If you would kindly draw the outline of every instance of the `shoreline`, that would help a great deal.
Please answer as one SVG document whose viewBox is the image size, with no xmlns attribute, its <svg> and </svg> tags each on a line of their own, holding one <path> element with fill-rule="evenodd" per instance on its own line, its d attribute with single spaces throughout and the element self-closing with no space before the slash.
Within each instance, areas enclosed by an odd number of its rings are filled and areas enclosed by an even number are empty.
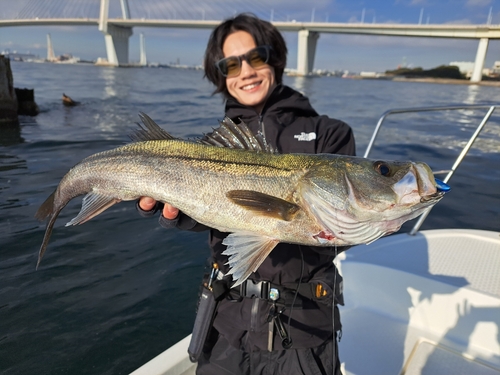
<svg viewBox="0 0 500 375">
<path fill-rule="evenodd" d="M 479 82 L 471 82 L 468 80 L 455 79 L 437 78 L 413 78 L 395 77 L 391 79 L 392 81 L 407 82 L 431 83 L 447 84 L 468 85 L 491 86 L 495 87 L 496 86 L 500 87 L 500 81 L 487 81 L 483 80 Z"/>
<path fill-rule="evenodd" d="M 483 80 L 479 82 L 471 82 L 467 79 L 434 78 L 430 77 L 414 78 L 408 78 L 400 76 L 393 76 L 380 73 L 381 75 L 377 77 L 356 75 L 343 77 L 338 76 L 338 78 L 364 80 L 380 80 L 400 82 L 434 83 L 441 84 L 470 85 L 500 87 L 500 81 Z M 104 63 L 85 61 L 74 63 L 69 63 L 69 65 L 81 65 L 102 67 L 125 68 L 168 68 L 189 69 L 198 70 L 203 69 L 199 66 L 187 66 L 181 65 L 159 64 L 158 65 L 152 64 L 144 66 L 134 64 L 124 65 L 118 67 Z M 293 77 L 299 76 L 293 71 L 287 71 L 286 68 L 284 73 L 288 76 Z M 304 77 L 321 77 L 324 75 L 317 75 L 313 74 Z M 35 61 L 18 61 L 14 60 L 14 62 L 35 63 Z M 45 61 L 41 61 L 38 63 L 43 63 L 56 64 L 54 63 Z"/>
</svg>

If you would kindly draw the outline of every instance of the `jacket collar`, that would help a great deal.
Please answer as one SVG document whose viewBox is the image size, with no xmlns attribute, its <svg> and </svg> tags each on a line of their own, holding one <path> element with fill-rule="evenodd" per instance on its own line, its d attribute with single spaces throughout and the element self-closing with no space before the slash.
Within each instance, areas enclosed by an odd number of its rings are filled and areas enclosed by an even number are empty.
<svg viewBox="0 0 500 375">
<path fill-rule="evenodd" d="M 257 113 L 254 108 L 242 105 L 233 98 L 227 99 L 225 111 L 227 116 L 233 119 L 240 118 L 247 121 L 254 118 L 265 117 L 272 115 L 280 116 L 280 114 L 288 114 L 292 113 L 296 116 L 318 116 L 318 114 L 311 106 L 308 99 L 296 90 L 284 85 L 277 85 L 267 100 L 261 114 Z"/>
</svg>

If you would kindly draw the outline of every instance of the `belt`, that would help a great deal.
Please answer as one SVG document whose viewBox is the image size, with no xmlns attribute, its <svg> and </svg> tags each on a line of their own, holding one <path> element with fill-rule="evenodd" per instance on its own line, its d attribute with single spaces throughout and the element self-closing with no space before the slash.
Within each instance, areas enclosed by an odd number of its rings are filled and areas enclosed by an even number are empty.
<svg viewBox="0 0 500 375">
<path fill-rule="evenodd" d="M 264 299 L 270 299 L 270 289 L 273 289 L 273 294 L 276 290 L 280 291 L 276 288 L 272 287 L 270 282 L 264 281 L 257 282 L 251 279 L 247 279 L 242 283 L 236 289 L 241 297 L 250 298 L 254 297 Z"/>
<path fill-rule="evenodd" d="M 326 302 L 332 299 L 331 293 L 327 292 L 331 288 L 325 288 L 322 283 L 301 283 L 298 288 L 293 289 L 285 286 L 273 284 L 267 281 L 255 281 L 251 279 L 247 279 L 237 287 L 231 289 L 231 293 L 237 294 L 241 298 L 258 298 L 284 304 L 287 306 L 294 304 L 294 308 L 301 306 L 304 299 L 311 300 L 318 302 Z M 296 293 L 300 298 L 295 298 Z"/>
<path fill-rule="evenodd" d="M 333 290 L 330 286 L 320 281 L 314 281 L 307 283 L 300 283 L 298 286 L 294 285 L 290 287 L 282 285 L 277 285 L 267 281 L 255 281 L 249 278 L 236 287 L 230 288 L 224 274 L 217 266 L 213 266 L 211 274 L 206 282 L 209 288 L 213 286 L 214 295 L 217 300 L 225 295 L 231 300 L 241 301 L 242 298 L 258 298 L 282 304 L 289 306 L 300 307 L 304 299 L 320 302 L 328 305 L 332 303 Z M 337 291 L 336 302 L 343 303 L 337 299 L 342 296 L 342 290 Z"/>
</svg>

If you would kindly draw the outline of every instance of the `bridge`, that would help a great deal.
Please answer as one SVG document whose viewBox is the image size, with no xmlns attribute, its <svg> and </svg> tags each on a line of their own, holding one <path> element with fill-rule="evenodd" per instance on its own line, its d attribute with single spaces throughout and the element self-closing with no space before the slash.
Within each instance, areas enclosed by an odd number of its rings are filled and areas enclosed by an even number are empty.
<svg viewBox="0 0 500 375">
<path fill-rule="evenodd" d="M 144 2 L 129 2 L 129 0 L 120 0 L 120 9 L 117 9 L 117 2 L 112 3 L 108 0 L 89 0 L 76 3 L 63 2 L 56 0 L 35 1 L 30 0 L 17 10 L 13 10 L 9 17 L 0 18 L 0 27 L 15 26 L 94 25 L 103 33 L 106 46 L 108 64 L 112 66 L 128 65 L 128 43 L 134 27 L 184 28 L 197 29 L 214 29 L 221 21 L 220 17 L 205 19 L 214 9 L 197 7 L 199 20 L 187 12 L 188 2 L 175 2 L 181 6 L 176 6 L 171 2 L 163 8 L 151 9 L 144 6 Z M 298 32 L 297 75 L 309 75 L 313 70 L 317 42 L 321 33 L 378 35 L 435 38 L 474 39 L 478 40 L 478 47 L 471 82 L 481 81 L 488 45 L 490 39 L 500 39 L 500 25 L 414 24 L 341 23 L 321 22 L 297 22 L 294 20 L 276 21 L 270 20 L 280 31 Z M 252 6 L 262 13 L 264 9 L 263 3 L 256 1 Z M 218 15 L 224 10 L 227 14 L 228 9 L 220 9 Z M 234 8 L 233 14 L 239 12 Z M 72 16 L 76 12 L 79 16 Z M 20 0 L 15 3 L 21 4 Z M 224 18 L 232 15 L 228 14 Z"/>
</svg>

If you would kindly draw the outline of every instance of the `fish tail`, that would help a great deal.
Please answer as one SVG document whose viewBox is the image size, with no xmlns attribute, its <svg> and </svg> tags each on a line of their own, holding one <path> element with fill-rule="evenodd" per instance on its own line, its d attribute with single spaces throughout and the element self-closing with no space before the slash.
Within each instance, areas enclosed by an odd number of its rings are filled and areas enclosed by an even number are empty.
<svg viewBox="0 0 500 375">
<path fill-rule="evenodd" d="M 38 220 L 42 221 L 49 217 L 49 220 L 47 224 L 45 234 L 40 248 L 39 253 L 36 269 L 37 269 L 46 250 L 53 228 L 55 222 L 58 216 L 62 209 L 66 206 L 67 202 L 58 207 L 54 205 L 56 191 L 54 191 L 39 208 L 35 215 Z"/>
<path fill-rule="evenodd" d="M 35 218 L 40 221 L 44 221 L 46 218 L 52 214 L 55 196 L 56 191 L 54 191 L 45 201 L 39 208 L 35 214 Z"/>
</svg>

